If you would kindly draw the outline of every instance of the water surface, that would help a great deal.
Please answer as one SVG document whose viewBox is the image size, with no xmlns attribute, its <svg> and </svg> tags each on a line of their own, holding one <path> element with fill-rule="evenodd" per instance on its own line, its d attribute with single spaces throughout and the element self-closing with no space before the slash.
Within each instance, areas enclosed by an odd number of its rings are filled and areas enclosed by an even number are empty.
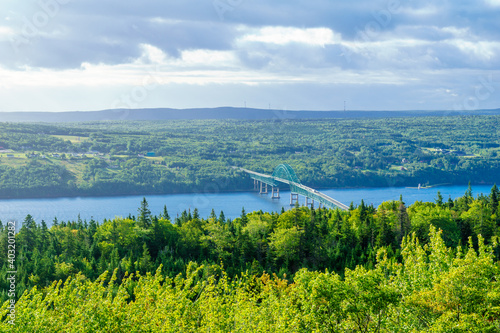
<svg viewBox="0 0 500 333">
<path fill-rule="evenodd" d="M 89 197 L 46 199 L 22 199 L 0 200 L 0 221 L 5 222 L 12 219 L 22 223 L 28 213 L 39 223 L 43 219 L 50 226 L 55 216 L 60 221 L 76 220 L 80 214 L 81 219 L 88 221 L 92 218 L 100 222 L 104 219 L 110 219 L 116 216 L 126 217 L 130 214 L 137 215 L 137 211 L 143 196 L 127 196 L 123 197 Z M 269 195 L 261 195 L 255 192 L 202 194 L 146 195 L 152 214 L 160 214 L 163 210 L 163 206 L 166 205 L 170 216 L 174 218 L 185 210 L 198 208 L 201 217 L 208 217 L 213 207 L 218 216 L 222 209 L 227 218 L 233 219 L 240 216 L 243 206 L 247 212 L 261 210 L 267 212 L 281 211 L 282 207 L 286 210 L 290 208 L 290 192 L 282 191 L 280 200 L 271 199 Z M 363 200 L 368 205 L 373 204 L 376 208 L 382 201 L 397 200 L 402 194 L 404 203 L 409 205 L 417 201 L 434 201 L 439 190 L 446 202 L 449 196 L 453 199 L 463 195 L 467 189 L 467 186 L 444 186 L 428 189 L 396 188 L 346 189 L 324 189 L 320 191 L 348 205 L 353 201 L 356 206 Z M 490 185 L 472 187 L 474 196 L 480 193 L 489 194 L 491 189 Z M 304 205 L 304 198 L 300 196 L 300 203 Z"/>
</svg>

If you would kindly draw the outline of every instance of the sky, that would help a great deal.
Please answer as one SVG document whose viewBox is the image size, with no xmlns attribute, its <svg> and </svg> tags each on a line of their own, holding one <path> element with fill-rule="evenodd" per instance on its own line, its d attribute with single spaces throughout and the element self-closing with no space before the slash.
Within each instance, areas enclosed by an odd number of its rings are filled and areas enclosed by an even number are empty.
<svg viewBox="0 0 500 333">
<path fill-rule="evenodd" d="M 1 0 L 0 9 L 0 111 L 82 111 L 124 108 L 189 108 L 226 106 L 289 110 L 344 110 L 344 104 L 347 110 L 468 110 L 500 108 L 500 0 L 352 0 L 149 0 L 139 1 L 105 0 Z"/>
</svg>

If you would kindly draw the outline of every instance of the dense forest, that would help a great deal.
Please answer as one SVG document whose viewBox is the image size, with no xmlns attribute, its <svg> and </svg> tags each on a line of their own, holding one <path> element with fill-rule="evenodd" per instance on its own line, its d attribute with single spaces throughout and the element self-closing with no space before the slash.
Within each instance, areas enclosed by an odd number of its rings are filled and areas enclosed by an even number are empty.
<svg viewBox="0 0 500 333">
<path fill-rule="evenodd" d="M 314 188 L 407 186 L 445 184 L 497 184 L 500 171 L 499 116 L 454 116 L 447 117 L 392 118 L 382 119 L 324 119 L 320 120 L 280 119 L 261 121 L 229 120 L 121 121 L 54 124 L 0 123 L 0 198 L 116 195 L 249 190 L 252 184 L 245 176 L 230 167 L 235 166 L 270 174 L 278 164 L 287 163 L 292 166 L 303 183 Z"/>
<path fill-rule="evenodd" d="M 49 229 L 44 221 L 35 221 L 28 214 L 15 238 L 17 278 L 16 327 L 7 324 L 8 300 L 0 309 L 0 329 L 18 332 L 145 332 L 203 331 L 280 332 L 498 332 L 500 325 L 499 244 L 500 228 L 499 189 L 494 185 L 489 195 L 474 196 L 470 187 L 462 198 L 444 200 L 439 193 L 434 202 L 417 202 L 407 207 L 403 198 L 382 203 L 378 208 L 363 203 L 346 211 L 299 207 L 279 213 L 244 212 L 234 220 L 225 219 L 223 212 L 200 218 L 197 210 L 184 212 L 179 218 L 171 219 L 166 206 L 160 215 L 152 214 L 145 199 L 139 205 L 137 215 L 102 221 L 54 221 Z M 1 274 L 6 277 L 8 269 L 8 227 L 2 223 L 0 237 Z M 7 300 L 8 281 L 1 280 L 2 300 Z"/>
</svg>

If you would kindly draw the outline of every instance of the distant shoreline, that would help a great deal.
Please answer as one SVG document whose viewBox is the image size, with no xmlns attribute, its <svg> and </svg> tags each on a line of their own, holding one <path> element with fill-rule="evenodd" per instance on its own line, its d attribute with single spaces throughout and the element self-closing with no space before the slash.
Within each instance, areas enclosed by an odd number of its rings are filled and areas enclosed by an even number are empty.
<svg viewBox="0 0 500 333">
<path fill-rule="evenodd" d="M 294 110 L 266 109 L 234 107 L 217 107 L 213 108 L 190 108 L 184 109 L 162 108 L 132 109 L 113 109 L 94 111 L 35 112 L 31 111 L 23 112 L 0 111 L 0 122 L 61 123 L 91 122 L 100 121 L 146 121 L 199 120 L 225 120 L 229 119 L 240 120 L 268 120 L 301 119 L 345 119 L 375 118 L 436 117 L 482 115 L 500 115 L 500 109 L 489 109 L 469 111 L 441 110 L 397 110 L 393 111 L 371 110 L 353 110 L 349 111 L 335 110 L 326 111 L 308 110 Z"/>
</svg>

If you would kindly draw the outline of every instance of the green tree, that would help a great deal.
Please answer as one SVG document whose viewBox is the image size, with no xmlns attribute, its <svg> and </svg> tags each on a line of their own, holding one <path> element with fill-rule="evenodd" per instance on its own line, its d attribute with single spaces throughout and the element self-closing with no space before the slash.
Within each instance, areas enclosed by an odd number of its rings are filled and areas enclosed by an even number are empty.
<svg viewBox="0 0 500 333">
<path fill-rule="evenodd" d="M 167 210 L 167 206 L 165 205 L 164 204 L 163 211 L 162 215 L 163 219 L 168 220 L 170 221 L 170 217 Z"/>
<path fill-rule="evenodd" d="M 299 249 L 300 240 L 302 232 L 295 226 L 287 229 L 276 229 L 270 236 L 269 246 L 273 253 L 276 259 L 283 261 L 287 268 L 291 262 L 298 259 Z"/>
<path fill-rule="evenodd" d="M 142 201 L 141 200 L 141 205 L 138 210 L 138 219 L 139 225 L 145 228 L 149 228 L 151 225 L 151 212 L 149 209 L 149 205 L 145 197 L 144 197 Z"/>
<path fill-rule="evenodd" d="M 496 212 L 498 207 L 499 199 L 500 195 L 500 191 L 497 186 L 495 183 L 491 190 L 490 195 L 490 204 L 493 212 Z"/>
<path fill-rule="evenodd" d="M 444 206 L 443 205 L 443 198 L 440 191 L 438 191 L 437 194 L 437 198 L 435 200 L 436 204 L 440 207 Z"/>
<path fill-rule="evenodd" d="M 410 231 L 411 225 L 410 221 L 405 204 L 402 199 L 401 195 L 400 199 L 397 212 L 397 223 L 396 230 L 397 238 L 400 242 Z"/>
</svg>

